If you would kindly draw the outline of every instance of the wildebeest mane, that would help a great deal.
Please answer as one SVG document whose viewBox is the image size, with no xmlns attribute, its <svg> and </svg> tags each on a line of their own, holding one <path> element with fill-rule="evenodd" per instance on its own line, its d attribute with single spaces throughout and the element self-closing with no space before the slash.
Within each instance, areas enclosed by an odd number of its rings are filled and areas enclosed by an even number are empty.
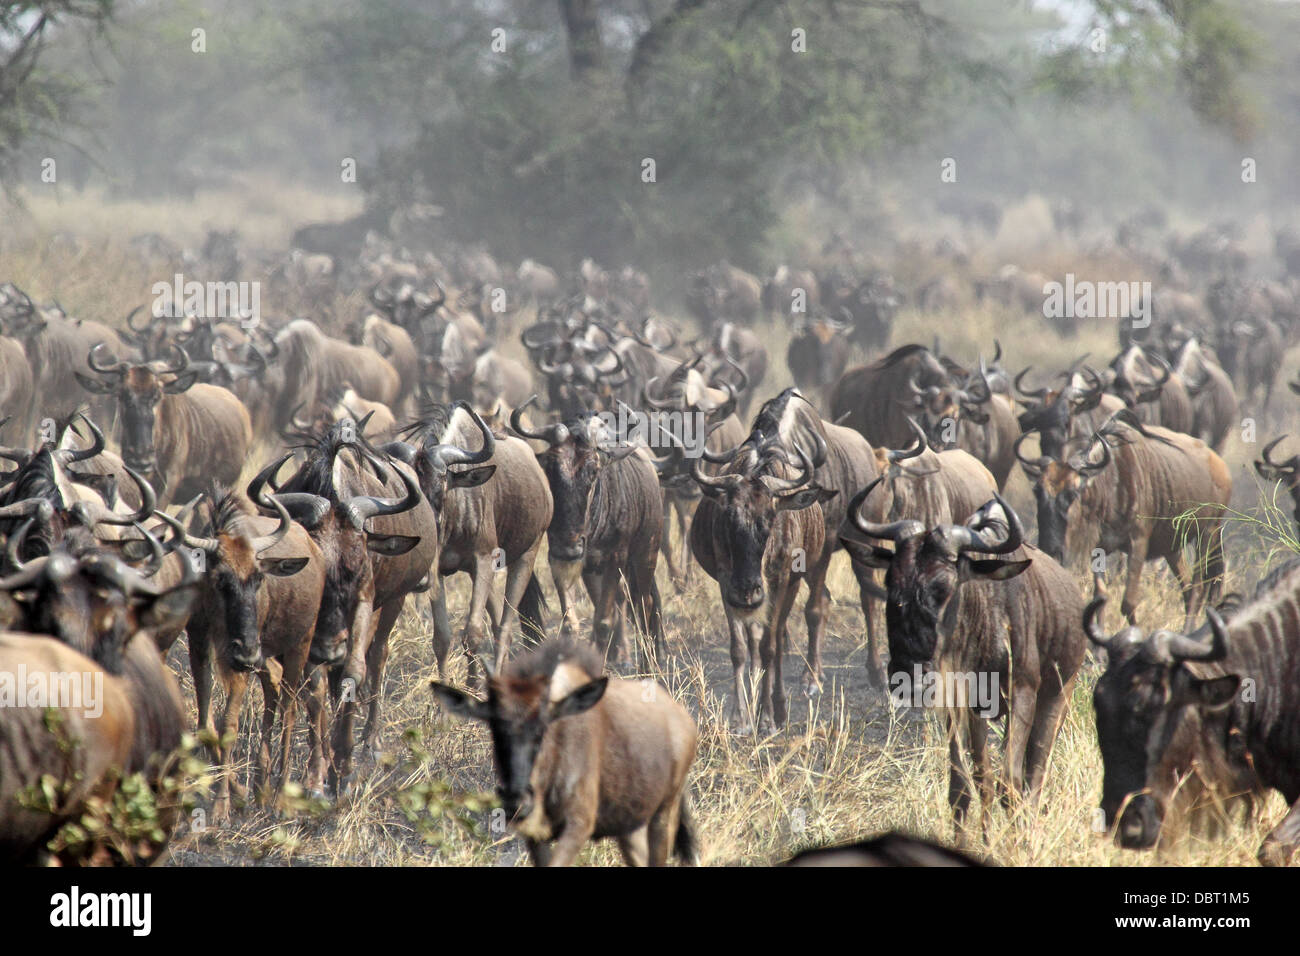
<svg viewBox="0 0 1300 956">
<path fill-rule="evenodd" d="M 503 676 L 512 680 L 528 680 L 542 677 L 549 678 L 561 663 L 572 662 L 581 668 L 593 679 L 600 677 L 604 670 L 602 659 L 590 643 L 553 638 L 515 659 L 505 666 Z"/>
</svg>

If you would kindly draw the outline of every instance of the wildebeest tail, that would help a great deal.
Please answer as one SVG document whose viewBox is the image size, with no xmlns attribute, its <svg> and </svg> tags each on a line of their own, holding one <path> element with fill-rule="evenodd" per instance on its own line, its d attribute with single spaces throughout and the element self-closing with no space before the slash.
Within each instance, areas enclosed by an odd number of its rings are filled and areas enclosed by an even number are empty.
<svg viewBox="0 0 1300 956">
<path fill-rule="evenodd" d="M 678 859 L 688 865 L 699 865 L 699 847 L 694 828 L 694 822 L 690 802 L 689 792 L 684 791 L 680 799 L 679 818 L 677 831 L 674 842 L 674 852 Z"/>
<path fill-rule="evenodd" d="M 548 608 L 545 596 L 535 573 L 530 579 L 520 603 L 519 609 L 521 626 L 525 635 L 530 640 L 539 642 L 545 638 L 545 612 Z"/>
</svg>

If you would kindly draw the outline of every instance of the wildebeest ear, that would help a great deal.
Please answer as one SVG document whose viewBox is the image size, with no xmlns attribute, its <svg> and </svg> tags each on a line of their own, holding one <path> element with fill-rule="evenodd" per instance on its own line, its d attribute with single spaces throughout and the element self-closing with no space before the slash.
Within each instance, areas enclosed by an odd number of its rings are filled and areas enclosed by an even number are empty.
<svg viewBox="0 0 1300 956">
<path fill-rule="evenodd" d="M 116 390 L 116 386 L 113 382 L 90 377 L 78 372 L 74 372 L 76 379 L 83 388 L 90 392 L 98 394 L 109 394 Z"/>
<path fill-rule="evenodd" d="M 134 563 L 146 560 L 152 555 L 152 549 L 150 543 L 143 538 L 123 539 L 119 546 L 120 553 L 125 560 Z"/>
<path fill-rule="evenodd" d="M 193 601 L 199 592 L 197 583 L 175 587 L 156 597 L 147 599 L 147 603 L 142 606 L 137 618 L 138 623 L 142 628 L 153 630 L 167 628 L 179 625 L 187 618 Z"/>
<path fill-rule="evenodd" d="M 602 677 L 584 684 L 551 706 L 550 719 L 555 720 L 585 712 L 599 702 L 606 690 L 608 683 L 608 677 Z"/>
<path fill-rule="evenodd" d="M 775 499 L 776 510 L 801 510 L 834 497 L 839 492 L 836 490 L 823 488 L 819 486 L 810 486 Z"/>
<path fill-rule="evenodd" d="M 888 569 L 895 553 L 886 548 L 855 541 L 841 536 L 840 541 L 852 560 L 867 567 L 882 569 Z"/>
<path fill-rule="evenodd" d="M 171 394 L 183 392 L 187 390 L 197 382 L 199 372 L 196 370 L 185 372 L 164 386 L 164 391 Z"/>
<path fill-rule="evenodd" d="M 420 536 L 390 535 L 367 532 L 366 537 L 366 543 L 368 550 L 387 557 L 393 557 L 405 554 L 414 548 L 421 541 Z"/>
<path fill-rule="evenodd" d="M 491 478 L 497 469 L 497 465 L 493 464 L 473 468 L 466 471 L 447 472 L 447 488 L 470 488 L 479 486 Z"/>
<path fill-rule="evenodd" d="M 1240 685 L 1240 677 L 1234 673 L 1223 677 L 1200 680 L 1194 680 L 1192 687 L 1195 698 L 1202 706 L 1211 711 L 1222 710 L 1232 703 Z"/>
<path fill-rule="evenodd" d="M 309 561 L 309 557 L 296 557 L 292 558 L 273 558 L 259 559 L 258 564 L 260 569 L 263 573 L 278 577 L 287 577 L 296 574 L 304 568 Z"/>
<path fill-rule="evenodd" d="M 998 581 L 1007 580 L 1020 574 L 1030 566 L 1032 559 L 1009 561 L 993 559 L 964 559 L 961 563 L 961 579 L 964 580 L 975 577 Z"/>
<path fill-rule="evenodd" d="M 451 713 L 464 719 L 474 719 L 487 721 L 490 715 L 490 705 L 486 702 L 473 697 L 453 687 L 433 680 L 430 686 L 442 706 Z"/>
</svg>

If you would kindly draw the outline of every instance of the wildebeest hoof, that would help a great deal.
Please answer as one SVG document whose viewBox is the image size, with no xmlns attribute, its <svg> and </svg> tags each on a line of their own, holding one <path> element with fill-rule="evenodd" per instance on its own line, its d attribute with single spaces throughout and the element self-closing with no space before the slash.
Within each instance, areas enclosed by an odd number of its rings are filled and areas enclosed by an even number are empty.
<svg viewBox="0 0 1300 956">
<path fill-rule="evenodd" d="M 1267 838 L 1258 851 L 1257 860 L 1261 866 L 1276 867 L 1284 867 L 1289 865 L 1296 848 Z"/>
<path fill-rule="evenodd" d="M 817 678 L 809 678 L 805 685 L 804 692 L 806 697 L 811 698 L 819 696 L 823 691 L 822 683 Z"/>
</svg>

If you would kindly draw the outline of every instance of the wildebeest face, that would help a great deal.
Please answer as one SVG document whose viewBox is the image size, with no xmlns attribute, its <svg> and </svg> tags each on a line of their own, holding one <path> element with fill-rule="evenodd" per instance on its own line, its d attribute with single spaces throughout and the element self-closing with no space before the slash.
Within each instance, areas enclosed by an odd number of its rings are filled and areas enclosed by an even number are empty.
<svg viewBox="0 0 1300 956">
<path fill-rule="evenodd" d="M 1121 845 L 1136 850 L 1156 845 L 1165 819 L 1173 805 L 1194 801 L 1200 786 L 1185 786 L 1196 775 L 1218 783 L 1249 769 L 1244 755 L 1229 753 L 1228 718 L 1241 680 L 1237 674 L 1200 678 L 1187 663 L 1191 661 L 1200 666 L 1223 660 L 1228 652 L 1228 629 L 1215 610 L 1208 609 L 1209 641 L 1162 629 L 1146 637 L 1132 625 L 1107 639 L 1101 632 L 1096 618 L 1106 599 L 1097 596 L 1084 611 L 1083 626 L 1090 640 L 1106 652 L 1107 666 L 1094 691 L 1097 732 L 1104 765 L 1102 808 Z"/>
<path fill-rule="evenodd" d="M 1223 719 L 1240 682 L 1236 675 L 1206 679 L 1196 678 L 1185 663 L 1153 660 L 1142 644 L 1111 653 L 1109 665 L 1094 690 L 1097 731 L 1104 767 L 1102 806 L 1108 826 L 1117 826 L 1117 839 L 1125 849 L 1146 849 L 1158 842 L 1162 822 L 1181 784 L 1196 764 L 1222 763 L 1223 754 L 1209 755 L 1208 748 L 1223 748 Z M 1142 636 L 1133 627 L 1112 639 L 1112 648 Z M 1149 639 L 1158 643 L 1167 632 L 1158 632 Z"/>
<path fill-rule="evenodd" d="M 838 492 L 813 485 L 782 495 L 775 495 L 758 478 L 748 477 L 730 487 L 704 486 L 703 491 L 718 503 L 713 526 L 713 549 L 718 561 L 724 601 L 735 611 L 748 614 L 758 613 L 766 599 L 764 580 L 764 560 L 774 524 L 780 511 L 802 510 L 834 496 Z M 774 556 L 772 560 L 792 560 L 792 555 Z"/>
<path fill-rule="evenodd" d="M 1039 533 L 1038 547 L 1058 562 L 1063 560 L 1070 512 L 1080 497 L 1089 480 L 1088 475 L 1082 475 L 1066 463 L 1051 461 L 1034 485 Z"/>
<path fill-rule="evenodd" d="M 602 699 L 609 679 L 601 677 L 582 684 L 557 701 L 551 701 L 548 694 L 552 679 L 547 675 L 526 678 L 492 677 L 488 685 L 488 701 L 479 700 L 447 685 L 434 682 L 432 687 L 444 707 L 460 717 L 482 720 L 488 723 L 492 735 L 494 759 L 498 777 L 498 795 L 511 822 L 524 822 L 536 811 L 539 786 L 537 763 L 549 726 L 558 720 L 586 712 Z"/>
<path fill-rule="evenodd" d="M 548 551 L 551 561 L 581 562 L 586 554 L 588 508 L 602 464 L 601 454 L 594 446 L 571 432 L 567 440 L 553 446 L 538 456 L 554 498 L 554 516 L 547 531 Z"/>
</svg>

